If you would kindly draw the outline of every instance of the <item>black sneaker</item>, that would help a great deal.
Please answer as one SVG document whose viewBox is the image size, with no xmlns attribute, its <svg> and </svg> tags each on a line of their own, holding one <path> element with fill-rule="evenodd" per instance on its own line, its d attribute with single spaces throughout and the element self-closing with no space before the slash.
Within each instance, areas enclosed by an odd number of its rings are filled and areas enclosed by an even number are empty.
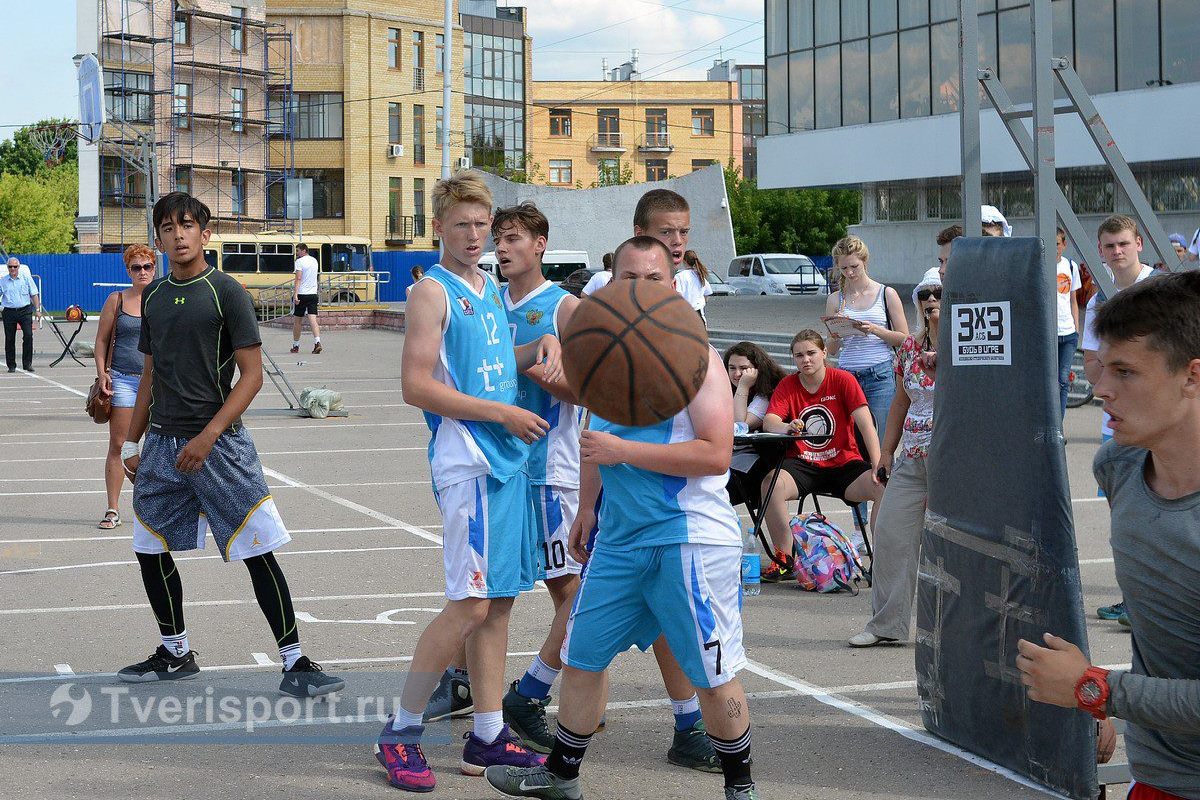
<svg viewBox="0 0 1200 800">
<path fill-rule="evenodd" d="M 450 718 L 459 718 L 468 716 L 474 711 L 473 700 L 469 680 L 462 676 L 445 672 L 431 697 L 423 716 L 423 722 L 427 724 Z"/>
<path fill-rule="evenodd" d="M 148 659 L 121 669 L 116 675 L 123 681 L 132 683 L 189 679 L 197 676 L 201 670 L 195 660 L 196 652 L 190 650 L 182 656 L 175 657 L 164 646 L 160 645 Z"/>
<path fill-rule="evenodd" d="M 672 745 L 667 754 L 667 760 L 673 764 L 704 772 L 721 773 L 722 769 L 719 759 L 707 735 L 704 721 L 700 720 L 691 728 L 685 731 L 674 730 Z"/>
<path fill-rule="evenodd" d="M 538 753 L 549 754 L 554 744 L 554 737 L 547 726 L 545 709 L 549 702 L 549 697 L 539 700 L 525 697 L 517 692 L 518 681 L 514 681 L 502 701 L 503 718 L 510 728 L 521 740 L 526 747 Z"/>
<path fill-rule="evenodd" d="M 290 670 L 285 669 L 279 688 L 281 692 L 298 697 L 314 697 L 338 691 L 345 687 L 345 681 L 341 678 L 324 673 L 320 665 L 312 661 L 306 656 L 301 656 Z"/>
</svg>

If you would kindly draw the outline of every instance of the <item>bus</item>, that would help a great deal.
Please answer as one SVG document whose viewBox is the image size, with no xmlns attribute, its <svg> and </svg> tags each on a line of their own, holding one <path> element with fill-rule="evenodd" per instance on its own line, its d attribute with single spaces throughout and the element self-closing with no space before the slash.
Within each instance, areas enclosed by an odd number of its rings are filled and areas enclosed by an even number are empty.
<svg viewBox="0 0 1200 800">
<path fill-rule="evenodd" d="M 365 237 L 330 235 L 298 235 L 288 232 L 267 231 L 259 233 L 213 233 L 205 249 L 206 262 L 241 282 L 260 305 L 278 302 L 289 303 L 291 298 L 297 246 L 302 241 L 319 264 L 320 303 L 341 304 L 378 301 L 379 283 L 387 282 L 390 274 L 373 271 L 370 240 Z"/>
</svg>

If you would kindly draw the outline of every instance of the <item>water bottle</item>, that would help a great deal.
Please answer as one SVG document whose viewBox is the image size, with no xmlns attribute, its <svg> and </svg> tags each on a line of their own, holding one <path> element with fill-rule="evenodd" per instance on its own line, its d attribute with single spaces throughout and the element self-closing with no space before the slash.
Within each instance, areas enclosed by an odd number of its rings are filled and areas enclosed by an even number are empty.
<svg viewBox="0 0 1200 800">
<path fill-rule="evenodd" d="M 753 533 L 754 528 L 753 524 L 748 524 L 743 539 L 743 551 L 741 560 L 742 590 L 743 596 L 758 596 L 761 592 L 761 566 L 760 555 L 757 551 L 757 543 Z"/>
</svg>

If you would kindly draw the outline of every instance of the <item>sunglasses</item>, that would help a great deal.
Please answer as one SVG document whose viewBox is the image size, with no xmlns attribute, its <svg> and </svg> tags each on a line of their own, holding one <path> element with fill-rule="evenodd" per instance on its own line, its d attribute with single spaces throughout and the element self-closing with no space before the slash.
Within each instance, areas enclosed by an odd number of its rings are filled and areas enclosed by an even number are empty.
<svg viewBox="0 0 1200 800">
<path fill-rule="evenodd" d="M 155 271 L 156 265 L 152 263 L 149 264 L 131 264 L 128 269 L 133 272 L 148 271 Z"/>
<path fill-rule="evenodd" d="M 940 287 L 936 288 L 922 289 L 917 292 L 918 301 L 924 302 L 932 298 L 935 299 L 940 300 L 942 295 L 942 289 Z"/>
</svg>

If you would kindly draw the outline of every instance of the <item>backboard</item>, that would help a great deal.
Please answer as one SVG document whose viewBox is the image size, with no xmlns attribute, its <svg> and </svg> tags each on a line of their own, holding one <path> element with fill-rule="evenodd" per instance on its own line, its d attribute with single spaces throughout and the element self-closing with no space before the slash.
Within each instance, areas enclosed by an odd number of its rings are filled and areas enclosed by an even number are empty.
<svg viewBox="0 0 1200 800">
<path fill-rule="evenodd" d="M 80 137 L 88 143 L 94 143 L 100 138 L 103 125 L 106 119 L 105 111 L 102 69 L 95 55 L 89 54 L 82 57 L 77 68 L 79 101 Z"/>
<path fill-rule="evenodd" d="M 285 183 L 285 215 L 287 219 L 313 219 L 313 178 L 286 178 Z"/>
</svg>

